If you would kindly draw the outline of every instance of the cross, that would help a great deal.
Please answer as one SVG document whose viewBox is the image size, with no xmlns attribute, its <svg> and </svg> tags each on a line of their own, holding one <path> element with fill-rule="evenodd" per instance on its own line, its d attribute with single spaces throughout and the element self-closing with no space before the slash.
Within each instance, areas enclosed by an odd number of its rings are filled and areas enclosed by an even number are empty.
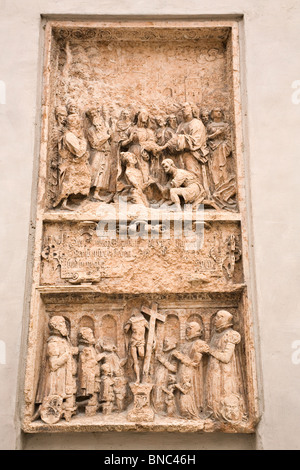
<svg viewBox="0 0 300 470">
<path fill-rule="evenodd" d="M 147 377 L 149 375 L 150 363 L 153 345 L 154 341 L 155 331 L 156 320 L 163 322 L 165 322 L 165 316 L 158 313 L 157 309 L 159 305 L 155 302 L 153 302 L 150 308 L 142 306 L 141 311 L 149 316 L 150 316 L 148 338 L 145 357 L 143 369 L 143 377 Z"/>
</svg>

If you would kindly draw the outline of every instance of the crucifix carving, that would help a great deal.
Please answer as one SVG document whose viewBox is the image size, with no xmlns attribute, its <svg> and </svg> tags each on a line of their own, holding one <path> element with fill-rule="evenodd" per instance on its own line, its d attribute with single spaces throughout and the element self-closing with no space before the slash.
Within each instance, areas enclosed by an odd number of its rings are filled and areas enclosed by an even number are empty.
<svg viewBox="0 0 300 470">
<path fill-rule="evenodd" d="M 150 363 L 155 336 L 155 331 L 156 321 L 158 320 L 164 323 L 165 321 L 165 315 L 159 314 L 157 310 L 158 306 L 157 302 L 153 302 L 150 308 L 142 306 L 141 311 L 150 317 L 149 323 L 149 327 L 148 338 L 145 357 L 144 361 L 143 372 L 143 379 L 148 377 L 149 375 Z"/>
</svg>

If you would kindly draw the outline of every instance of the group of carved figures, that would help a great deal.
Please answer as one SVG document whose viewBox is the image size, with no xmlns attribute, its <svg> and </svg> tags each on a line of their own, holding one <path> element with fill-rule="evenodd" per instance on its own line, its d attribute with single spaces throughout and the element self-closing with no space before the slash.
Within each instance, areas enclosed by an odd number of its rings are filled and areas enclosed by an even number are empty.
<svg viewBox="0 0 300 470">
<path fill-rule="evenodd" d="M 37 414 L 44 421 L 49 424 L 55 424 L 63 415 L 67 422 L 77 411 L 78 407 L 84 407 L 86 416 L 93 416 L 101 406 L 103 414 L 109 414 L 116 409 L 120 412 L 123 410 L 127 381 L 124 375 L 123 367 L 126 361 L 125 359 L 121 360 L 116 352 L 117 348 L 112 342 L 101 343 L 100 341 L 96 342 L 92 328 L 86 327 L 81 327 L 78 336 L 78 347 L 73 347 L 69 339 L 67 323 L 63 316 L 53 316 L 49 323 L 50 335 L 47 341 L 46 352 L 46 367 L 41 376 L 36 401 L 40 405 Z"/>
<path fill-rule="evenodd" d="M 53 316 L 49 323 L 50 334 L 46 347 L 46 360 L 42 368 L 36 401 L 38 408 L 33 419 L 39 417 L 48 424 L 56 424 L 63 416 L 68 422 L 79 408 L 84 407 L 86 416 L 94 416 L 99 410 L 105 415 L 123 412 L 128 407 L 127 419 L 134 421 L 150 421 L 154 419 L 154 415 L 192 420 L 201 419 L 211 419 L 236 424 L 240 423 L 246 418 L 246 412 L 240 365 L 236 348 L 241 340 L 240 334 L 232 328 L 233 315 L 222 309 L 216 314 L 213 334 L 209 344 L 201 339 L 203 332 L 199 322 L 192 321 L 187 323 L 185 341 L 179 346 L 171 333 L 167 333 L 160 348 L 156 343 L 156 322 L 165 322 L 165 316 L 157 312 L 157 304 L 152 304 L 151 308 L 134 309 L 131 316 L 124 326 L 125 337 L 129 336 L 127 347 L 127 357 L 120 359 L 116 346 L 110 342 L 96 341 L 92 329 L 88 327 L 80 327 L 77 348 L 69 340 L 66 319 L 62 316 Z M 133 395 L 134 404 L 130 404 L 130 390 Z M 206 356 L 207 360 L 204 374 L 203 361 Z"/>
<path fill-rule="evenodd" d="M 155 203 L 175 204 L 179 208 L 184 202 L 196 206 L 201 203 L 219 209 L 236 210 L 236 181 L 229 159 L 232 153 L 232 139 L 230 125 L 224 121 L 224 112 L 219 108 L 214 108 L 209 112 L 202 109 L 201 118 L 199 108 L 191 103 L 184 103 L 179 113 L 152 117 L 147 110 L 142 109 L 135 113 L 127 109 L 123 109 L 118 119 L 114 120 L 99 108 L 93 108 L 86 112 L 86 119 L 73 101 L 69 101 L 66 106 L 60 106 L 55 109 L 57 128 L 54 138 L 55 156 L 52 161 L 52 170 L 57 173 L 56 181 L 57 187 L 52 207 L 73 210 L 69 200 L 79 195 L 108 203 L 117 201 L 117 197 L 126 197 L 129 202 L 141 204 L 148 206 Z M 91 123 L 85 127 L 84 122 Z"/>
</svg>

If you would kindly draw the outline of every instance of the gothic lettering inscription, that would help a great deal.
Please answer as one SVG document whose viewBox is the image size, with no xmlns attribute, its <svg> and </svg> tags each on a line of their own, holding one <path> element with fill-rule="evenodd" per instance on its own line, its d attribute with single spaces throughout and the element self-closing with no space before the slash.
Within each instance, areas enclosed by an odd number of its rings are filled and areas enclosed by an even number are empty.
<svg viewBox="0 0 300 470">
<path fill-rule="evenodd" d="M 167 239 L 165 231 L 159 238 L 151 239 L 151 233 L 143 232 L 140 237 L 137 233 L 130 233 L 129 226 L 125 240 L 116 231 L 114 239 L 109 236 L 99 237 L 97 233 L 97 224 L 86 224 L 78 223 L 66 224 L 47 224 L 45 228 L 44 243 L 42 254 L 42 284 L 50 285 L 55 277 L 57 284 L 67 283 L 71 284 L 92 283 L 100 283 L 109 288 L 111 284 L 116 291 L 126 290 L 126 286 L 132 290 L 143 289 L 156 290 L 153 281 L 159 278 L 169 291 L 172 287 L 173 292 L 190 290 L 192 285 L 219 284 L 226 284 L 232 282 L 238 284 L 243 282 L 238 261 L 240 260 L 240 232 L 237 224 L 212 223 L 200 231 L 195 228 L 185 233 L 182 227 L 181 238 L 174 238 L 178 236 L 172 227 Z M 149 274 L 148 279 L 144 277 L 145 268 Z M 161 260 L 164 264 L 164 271 L 161 270 Z M 133 275 L 138 285 L 132 280 Z"/>
</svg>

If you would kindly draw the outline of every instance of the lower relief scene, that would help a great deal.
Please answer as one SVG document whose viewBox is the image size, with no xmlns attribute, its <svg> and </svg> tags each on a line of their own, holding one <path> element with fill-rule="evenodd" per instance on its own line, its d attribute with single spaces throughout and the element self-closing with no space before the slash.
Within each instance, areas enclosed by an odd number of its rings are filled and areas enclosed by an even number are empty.
<svg viewBox="0 0 300 470">
<path fill-rule="evenodd" d="M 44 347 L 39 368 L 33 425 L 38 429 L 43 423 L 49 431 L 52 427 L 59 431 L 66 424 L 76 426 L 83 424 L 93 426 L 102 425 L 103 429 L 130 427 L 140 423 L 147 429 L 194 430 L 239 432 L 249 427 L 244 336 L 241 314 L 243 292 L 233 293 L 132 296 L 120 295 L 108 296 L 97 294 L 44 294 L 45 318 L 43 343 Z"/>
</svg>

